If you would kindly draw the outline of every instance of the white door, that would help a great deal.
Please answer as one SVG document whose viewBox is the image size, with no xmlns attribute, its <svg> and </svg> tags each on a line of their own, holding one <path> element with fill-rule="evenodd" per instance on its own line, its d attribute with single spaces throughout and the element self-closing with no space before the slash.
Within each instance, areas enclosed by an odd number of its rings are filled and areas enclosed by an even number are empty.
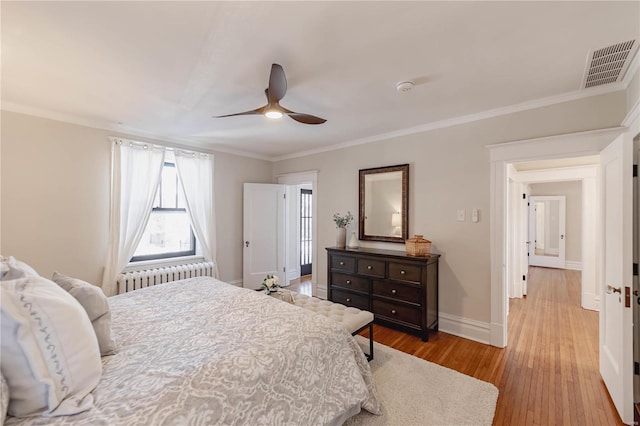
<svg viewBox="0 0 640 426">
<path fill-rule="evenodd" d="M 244 187 L 243 248 L 243 288 L 259 289 L 266 275 L 271 274 L 278 276 L 281 282 L 285 281 L 284 267 L 285 259 L 285 186 L 277 184 L 265 184 L 245 183 Z"/>
<path fill-rule="evenodd" d="M 558 268 L 565 268 L 565 255 L 566 237 L 565 233 L 566 219 L 566 200 L 565 196 L 530 196 L 529 201 L 529 265 Z"/>
<path fill-rule="evenodd" d="M 625 134 L 615 139 L 610 145 L 601 152 L 601 195 L 603 232 L 602 237 L 603 253 L 601 265 L 604 282 L 601 283 L 600 316 L 600 354 L 600 372 L 611 397 L 623 422 L 629 424 L 633 422 L 633 362 L 632 305 L 630 299 L 632 273 L 632 140 Z"/>
</svg>

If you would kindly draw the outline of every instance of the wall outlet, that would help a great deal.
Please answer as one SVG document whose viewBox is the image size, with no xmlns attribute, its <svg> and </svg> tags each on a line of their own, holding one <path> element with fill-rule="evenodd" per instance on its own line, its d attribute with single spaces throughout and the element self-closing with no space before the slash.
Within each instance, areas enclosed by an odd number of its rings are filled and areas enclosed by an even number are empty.
<svg viewBox="0 0 640 426">
<path fill-rule="evenodd" d="M 475 223 L 479 222 L 479 210 L 477 209 L 473 209 L 472 211 L 472 215 L 471 219 L 473 223 Z"/>
<path fill-rule="evenodd" d="M 457 221 L 459 221 L 464 222 L 466 219 L 466 213 L 464 209 L 458 209 L 457 212 Z"/>
</svg>

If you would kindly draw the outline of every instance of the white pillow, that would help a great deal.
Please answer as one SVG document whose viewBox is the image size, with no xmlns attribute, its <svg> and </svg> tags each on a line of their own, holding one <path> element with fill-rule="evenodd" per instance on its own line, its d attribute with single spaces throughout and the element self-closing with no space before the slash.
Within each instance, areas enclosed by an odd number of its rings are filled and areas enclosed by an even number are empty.
<svg viewBox="0 0 640 426">
<path fill-rule="evenodd" d="M 40 276 L 32 267 L 25 263 L 16 259 L 12 256 L 7 257 L 3 256 L 0 256 L 1 271 L 0 276 L 2 280 L 14 279 L 17 277 L 8 276 L 9 268 L 14 269 L 13 274 L 20 272 L 26 276 Z"/>
<path fill-rule="evenodd" d="M 0 371 L 0 425 L 3 425 L 6 418 L 7 411 L 9 402 L 9 392 L 8 385 L 4 377 Z"/>
<path fill-rule="evenodd" d="M 82 306 L 86 311 L 91 322 L 98 340 L 101 356 L 114 355 L 116 346 L 114 341 L 111 336 L 111 315 L 109 303 L 101 288 L 81 280 L 73 278 L 54 272 L 52 279 L 57 284 L 72 295 Z"/>
<path fill-rule="evenodd" d="M 97 339 L 84 308 L 69 294 L 54 283 L 41 277 L 28 276 L 20 279 L 1 282 L 1 341 L 0 368 L 8 383 L 10 400 L 8 414 L 18 417 L 41 415 L 48 416 L 69 415 L 79 413 L 93 407 L 93 396 L 90 392 L 97 386 L 101 376 L 102 368 Z"/>
</svg>

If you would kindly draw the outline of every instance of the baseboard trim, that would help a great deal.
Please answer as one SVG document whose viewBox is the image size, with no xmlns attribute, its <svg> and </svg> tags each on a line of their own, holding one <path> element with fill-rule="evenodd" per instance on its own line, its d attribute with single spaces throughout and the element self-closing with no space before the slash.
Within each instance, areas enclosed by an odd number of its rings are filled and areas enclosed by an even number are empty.
<svg viewBox="0 0 640 426">
<path fill-rule="evenodd" d="M 565 261 L 565 269 L 581 271 L 582 269 L 582 262 L 580 261 Z"/>
<path fill-rule="evenodd" d="M 439 330 L 453 335 L 489 345 L 491 341 L 491 327 L 489 323 L 479 321 L 444 313 L 439 313 Z"/>
<path fill-rule="evenodd" d="M 592 293 L 584 293 L 582 299 L 582 308 L 595 311 L 599 311 L 599 297 Z"/>
<path fill-rule="evenodd" d="M 243 281 L 241 280 L 234 280 L 232 281 L 227 281 L 227 283 L 238 287 L 243 287 Z"/>
<path fill-rule="evenodd" d="M 316 286 L 316 291 L 314 296 L 319 298 L 322 299 L 326 300 L 328 299 L 327 290 L 325 287 Z"/>
</svg>

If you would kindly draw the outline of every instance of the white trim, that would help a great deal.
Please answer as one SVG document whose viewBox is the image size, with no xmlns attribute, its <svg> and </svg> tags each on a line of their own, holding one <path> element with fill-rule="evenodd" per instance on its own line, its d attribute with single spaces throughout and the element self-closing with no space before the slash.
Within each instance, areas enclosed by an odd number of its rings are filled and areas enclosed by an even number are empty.
<svg viewBox="0 0 640 426">
<path fill-rule="evenodd" d="M 539 183 L 548 182 L 571 181 L 581 180 L 586 177 L 596 177 L 597 173 L 597 169 L 596 165 L 585 165 L 581 166 L 576 166 L 536 170 L 531 170 L 516 172 L 510 176 L 515 182 Z"/>
<path fill-rule="evenodd" d="M 195 148 L 205 149 L 209 151 L 225 153 L 273 162 L 302 157 L 403 136 L 455 126 L 519 112 L 606 94 L 626 90 L 631 80 L 627 75 L 635 73 L 637 67 L 637 58 L 632 62 L 622 82 L 614 83 L 565 93 L 558 95 L 527 101 L 521 103 L 423 124 L 395 131 L 382 133 L 318 148 L 280 156 L 267 156 L 215 146 L 207 148 L 202 147 L 198 142 L 186 138 L 172 137 L 113 123 L 108 123 L 101 120 L 94 120 L 71 114 L 67 114 L 10 102 L 3 101 L 0 105 L 1 110 L 14 112 L 95 128 L 125 133 L 135 136 L 152 138 L 186 145 Z"/>
<path fill-rule="evenodd" d="M 135 128 L 129 127 L 115 123 L 108 123 L 103 121 L 90 119 L 70 114 L 60 113 L 48 110 L 5 101 L 1 101 L 0 109 L 7 111 L 73 124 L 81 126 L 110 131 L 121 134 L 131 136 L 152 139 L 156 141 L 142 141 L 154 143 L 160 142 L 164 145 L 168 142 L 176 145 L 177 148 L 192 150 L 199 150 L 208 153 L 214 154 L 217 152 L 252 158 L 267 161 L 274 161 L 272 157 L 216 146 L 213 147 L 209 144 L 200 144 L 195 141 L 189 139 L 164 135 Z"/>
<path fill-rule="evenodd" d="M 148 269 L 177 266 L 196 263 L 205 262 L 204 256 L 199 255 L 194 255 L 190 256 L 186 256 L 169 258 L 149 260 L 133 262 L 129 262 L 127 266 L 123 269 L 122 273 L 138 271 Z"/>
<path fill-rule="evenodd" d="M 272 158 L 272 162 L 296 158 L 370 143 L 439 129 L 456 126 L 473 122 L 524 111 L 600 95 L 627 89 L 621 81 L 604 86 L 597 86 L 593 88 L 570 92 L 563 94 L 534 100 L 466 115 L 437 121 L 390 132 L 379 134 L 318 148 Z"/>
<path fill-rule="evenodd" d="M 326 286 L 324 287 L 317 287 L 315 297 L 325 300 L 329 299 L 328 298 Z"/>
<path fill-rule="evenodd" d="M 640 99 L 639 99 L 627 114 L 622 122 L 622 126 L 629 127 L 636 120 L 640 117 Z"/>
<path fill-rule="evenodd" d="M 595 311 L 599 311 L 599 304 L 600 298 L 598 294 L 589 293 L 585 293 L 583 296 L 582 307 L 584 309 Z"/>
<path fill-rule="evenodd" d="M 495 144 L 485 145 L 490 151 L 490 161 L 508 160 L 510 162 L 526 161 L 567 157 L 567 153 L 572 157 L 591 155 L 598 155 L 606 143 L 625 131 L 626 127 L 618 126 L 619 127 L 606 128 L 588 131 L 521 140 Z M 546 155 L 540 153 L 541 149 L 550 152 Z"/>
<path fill-rule="evenodd" d="M 226 281 L 227 283 L 235 286 L 238 287 L 242 288 L 243 286 L 243 282 L 241 279 L 239 280 Z"/>
<path fill-rule="evenodd" d="M 507 165 L 514 162 L 560 158 L 597 154 L 626 129 L 619 127 L 615 128 L 521 141 L 486 146 L 490 151 L 490 238 L 491 284 L 491 345 L 504 348 L 507 343 L 507 263 L 507 229 L 506 210 L 508 206 L 506 193 Z M 588 244 L 585 240 L 585 229 L 590 228 L 584 219 L 589 218 L 595 225 L 591 229 L 600 229 L 600 221 L 596 211 L 585 217 L 583 207 L 583 247 Z M 592 186 L 596 184 L 596 178 L 583 178 L 583 203 L 585 203 L 584 185 Z M 595 268 L 595 263 L 590 264 L 583 252 L 583 269 L 588 266 Z M 582 275 L 593 275 L 584 270 Z M 596 285 L 599 279 L 595 276 Z"/>
<path fill-rule="evenodd" d="M 312 188 L 312 234 L 313 238 L 312 243 L 312 295 L 325 299 L 327 298 L 327 294 L 326 283 L 323 287 L 319 287 L 317 282 L 318 272 L 318 219 L 318 204 L 317 200 L 318 176 L 318 170 L 309 171 L 284 174 L 276 176 L 278 183 L 286 185 L 297 185 L 311 182 Z"/>
<path fill-rule="evenodd" d="M 490 335 L 491 325 L 488 323 L 444 313 L 439 314 L 438 330 L 443 332 L 482 343 L 486 344 L 490 344 Z"/>
<path fill-rule="evenodd" d="M 580 261 L 565 261 L 565 267 L 564 269 L 580 271 L 582 270 L 582 262 Z"/>
</svg>

